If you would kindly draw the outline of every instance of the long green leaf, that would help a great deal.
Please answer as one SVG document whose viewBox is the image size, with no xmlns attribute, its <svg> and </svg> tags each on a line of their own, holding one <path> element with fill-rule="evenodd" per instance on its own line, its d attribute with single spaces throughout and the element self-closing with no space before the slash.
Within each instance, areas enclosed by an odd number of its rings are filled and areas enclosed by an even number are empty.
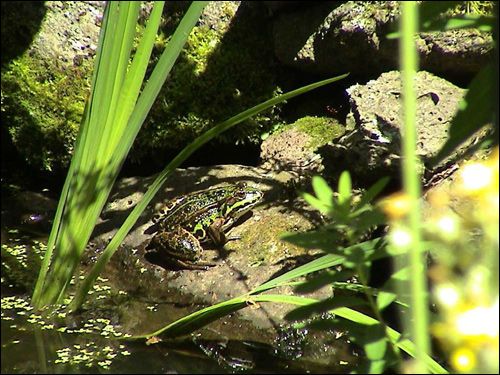
<svg viewBox="0 0 500 375">
<path fill-rule="evenodd" d="M 197 21 L 207 2 L 194 2 L 189 8 L 175 32 L 165 51 L 159 61 L 138 100 L 131 114 L 127 108 L 122 108 L 119 112 L 118 118 L 120 127 L 124 128 L 122 133 L 114 137 L 117 141 L 115 152 L 109 160 L 109 164 L 106 169 L 114 173 L 103 177 L 107 186 L 101 188 L 103 200 L 99 202 L 99 206 L 95 205 L 92 214 L 96 221 L 104 204 L 119 170 L 145 118 L 168 74 L 191 30 Z M 139 86 L 137 82 L 142 82 L 157 28 L 159 24 L 163 2 L 159 2 L 160 6 L 154 8 L 143 39 L 136 55 L 124 84 L 129 91 L 122 97 L 127 103 L 136 103 L 133 95 L 138 93 Z M 86 294 L 97 277 L 92 272 L 88 277 L 92 281 L 83 283 L 82 287 L 70 306 L 81 305 Z M 88 225 L 93 228 L 95 221 Z M 104 261 L 101 267 L 105 265 Z"/>
<path fill-rule="evenodd" d="M 65 185 L 65 194 L 61 198 L 61 210 L 56 216 L 57 222 L 54 227 L 53 241 L 49 240 L 49 244 L 54 243 L 55 249 L 53 256 L 51 251 L 46 254 L 34 295 L 34 305 L 39 306 L 61 301 L 97 219 L 111 190 L 112 184 L 118 173 L 118 169 L 112 169 L 109 161 L 125 157 L 113 153 L 115 146 L 109 141 L 120 142 L 123 138 L 127 118 L 121 123 L 116 122 L 116 113 L 123 113 L 123 106 L 133 105 L 137 99 L 138 88 L 128 102 L 119 101 L 127 70 L 140 3 L 131 2 L 107 3 L 103 25 L 101 31 L 95 65 L 91 94 L 82 123 L 75 151 Z M 152 29 L 147 56 L 142 57 L 147 63 L 154 41 L 154 36 L 158 27 L 164 2 L 156 2 L 147 29 Z M 47 272 L 52 257 L 51 272 Z"/>
<path fill-rule="evenodd" d="M 128 340 L 143 339 L 162 334 L 172 337 L 189 333 L 200 327 L 238 310 L 247 306 L 253 306 L 258 303 L 266 302 L 291 304 L 299 306 L 305 306 L 318 303 L 318 300 L 310 298 L 284 295 L 263 294 L 261 295 L 248 295 L 239 297 L 202 309 L 184 317 L 152 333 L 124 338 Z M 337 316 L 351 321 L 360 324 L 368 326 L 375 326 L 379 324 L 377 320 L 355 310 L 345 307 L 341 307 L 328 311 Z M 400 340 L 402 335 L 393 329 L 388 328 L 388 332 L 391 339 L 395 342 L 398 347 L 406 352 L 411 356 L 415 356 L 415 346 L 410 340 Z M 432 373 L 443 374 L 447 374 L 447 371 L 429 356 L 425 356 L 423 360 L 427 367 Z"/>
</svg>

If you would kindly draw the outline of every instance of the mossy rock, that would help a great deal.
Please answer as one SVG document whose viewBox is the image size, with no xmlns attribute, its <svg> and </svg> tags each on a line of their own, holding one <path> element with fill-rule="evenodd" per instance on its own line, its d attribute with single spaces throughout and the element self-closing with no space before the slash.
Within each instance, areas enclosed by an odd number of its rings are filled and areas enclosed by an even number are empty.
<svg viewBox="0 0 500 375">
<path fill-rule="evenodd" d="M 149 115 L 133 147 L 130 158 L 137 163 L 154 160 L 161 164 L 168 162 L 171 155 L 189 143 L 196 137 L 216 124 L 279 93 L 272 68 L 273 54 L 270 40 L 265 39 L 264 20 L 258 7 L 239 6 L 239 2 L 219 2 L 207 8 L 198 24 L 190 35 L 186 44 Z M 82 3 L 48 2 L 46 15 L 30 48 L 2 68 L 2 118 L 14 145 L 24 160 L 40 171 L 63 170 L 68 167 L 88 93 L 97 38 L 99 16 L 91 4 Z M 256 116 L 219 137 L 217 141 L 225 143 L 258 143 L 261 134 L 278 121 L 278 108 Z M 165 12 L 163 32 L 157 39 L 156 47 L 151 60 L 151 69 L 159 58 L 168 40 L 164 35 L 171 35 L 182 15 L 182 10 L 177 9 L 177 13 Z M 139 23 L 139 32 L 143 26 Z"/>
<path fill-rule="evenodd" d="M 85 100 L 89 91 L 88 81 L 79 75 L 85 70 L 90 76 L 91 72 L 90 64 L 85 67 L 80 66 L 63 70 L 57 66 L 57 62 L 45 60 L 45 64 L 41 65 L 38 57 L 25 53 L 19 58 L 10 63 L 6 72 L 2 74 L 2 118 L 5 126 L 7 126 L 13 143 L 26 161 L 40 170 L 62 169 L 69 165 L 73 144 L 76 138 L 83 113 Z"/>
<path fill-rule="evenodd" d="M 327 117 L 306 116 L 297 120 L 292 124 L 280 127 L 262 143 L 261 152 L 262 167 L 267 169 L 280 170 L 294 170 L 302 173 L 309 172 L 317 173 L 324 169 L 317 151 L 320 147 L 335 139 L 340 138 L 345 132 L 345 128 L 337 120 Z"/>
<path fill-rule="evenodd" d="M 185 47 L 181 53 L 140 132 L 132 150 L 132 159 L 136 161 L 146 158 L 166 158 L 165 153 L 183 147 L 196 137 L 217 124 L 253 106 L 278 95 L 280 91 L 277 85 L 273 69 L 274 58 L 271 41 L 271 34 L 265 31 L 266 26 L 258 8 L 240 5 L 235 2 L 220 2 L 204 12 L 200 21 L 189 36 Z M 260 136 L 279 121 L 279 106 L 255 116 L 218 137 L 215 142 L 235 144 L 257 143 L 261 140 Z M 153 63 L 158 57 L 168 40 L 159 43 L 160 48 L 154 52 Z M 166 30 L 174 28 L 176 20 L 174 16 L 166 26 Z M 211 16 L 212 12 L 217 12 L 217 17 Z"/>
<path fill-rule="evenodd" d="M 41 171 L 59 170 L 67 168 L 83 113 L 85 101 L 89 94 L 89 89 L 102 9 L 98 3 L 53 1 L 43 3 L 43 18 L 32 32 L 32 44 L 23 44 L 23 49 L 9 55 L 9 61 L 2 59 L 1 85 L 3 126 L 7 129 L 10 139 L 23 159 L 32 166 Z M 20 29 L 25 21 L 20 14 L 17 21 L 13 16 L 8 21 L 8 27 L 14 30 Z M 9 33 L 9 38 L 1 39 L 10 45 L 5 46 L 6 51 L 13 48 L 8 46 L 16 43 L 16 38 Z M 10 12 L 15 12 L 17 5 L 14 1 L 4 7 Z M 37 9 L 41 4 L 35 3 L 30 6 Z"/>
</svg>

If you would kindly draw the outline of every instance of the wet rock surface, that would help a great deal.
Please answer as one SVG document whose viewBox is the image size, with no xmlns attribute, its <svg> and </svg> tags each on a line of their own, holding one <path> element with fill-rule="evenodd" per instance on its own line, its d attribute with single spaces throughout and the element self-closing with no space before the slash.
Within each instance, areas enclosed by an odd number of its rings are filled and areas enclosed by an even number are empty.
<svg viewBox="0 0 500 375">
<path fill-rule="evenodd" d="M 120 250 L 115 254 L 125 263 L 145 267 L 157 283 L 157 288 L 151 288 L 151 293 L 164 293 L 162 289 L 178 289 L 198 302 L 213 303 L 245 293 L 276 275 L 285 271 L 312 258 L 314 254 L 280 241 L 278 236 L 285 231 L 304 231 L 312 228 L 314 223 L 318 223 L 321 219 L 314 211 L 310 210 L 303 204 L 296 206 L 283 195 L 283 183 L 261 174 L 258 169 L 234 165 L 228 165 L 211 168 L 189 168 L 184 170 L 178 169 L 167 182 L 165 187 L 146 211 L 124 241 L 123 246 L 124 250 Z M 241 240 L 229 241 L 221 250 L 209 245 L 205 248 L 202 258 L 216 264 L 207 270 L 181 270 L 166 264 L 159 259 L 153 259 L 147 253 L 146 246 L 154 233 L 152 217 L 162 202 L 183 194 L 239 181 L 243 181 L 264 191 L 264 200 L 229 231 L 228 236 L 240 236 Z M 120 181 L 118 192 L 104 211 L 102 223 L 96 229 L 98 235 L 94 241 L 105 242 L 119 225 L 123 216 L 128 215 L 128 211 L 142 195 L 138 190 L 137 186 L 145 186 L 146 181 L 135 178 L 130 178 Z M 260 323 L 266 326 L 266 318 Z M 283 200 L 277 204 L 280 195 Z M 136 191 L 132 195 L 128 195 L 132 190 Z"/>
</svg>

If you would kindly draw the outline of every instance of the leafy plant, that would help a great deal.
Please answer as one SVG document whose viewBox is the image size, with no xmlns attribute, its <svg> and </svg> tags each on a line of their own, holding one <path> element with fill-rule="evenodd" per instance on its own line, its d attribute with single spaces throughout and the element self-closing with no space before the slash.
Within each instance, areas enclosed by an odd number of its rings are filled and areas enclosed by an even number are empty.
<svg viewBox="0 0 500 375">
<path fill-rule="evenodd" d="M 391 335 L 391 331 L 382 318 L 382 310 L 396 300 L 396 294 L 390 289 L 375 290 L 369 286 L 370 272 L 374 254 L 358 246 L 362 237 L 366 236 L 370 229 L 384 223 L 385 217 L 378 208 L 370 203 L 383 189 L 388 182 L 387 178 L 377 181 L 356 203 L 352 191 L 349 173 L 345 171 L 340 176 L 337 193 L 334 193 L 321 177 L 314 177 L 312 183 L 316 196 L 305 193 L 304 197 L 308 203 L 329 217 L 329 223 L 316 231 L 285 236 L 284 239 L 294 244 L 308 248 L 320 248 L 326 252 L 342 256 L 343 260 L 341 264 L 344 269 L 340 272 L 322 272 L 297 288 L 298 292 L 313 290 L 326 285 L 332 285 L 334 293 L 331 298 L 299 308 L 287 316 L 291 319 L 305 319 L 314 314 L 320 314 L 331 309 L 334 304 L 347 307 L 360 305 L 369 307 L 376 319 L 369 330 L 355 321 L 346 321 L 337 317 L 326 323 L 347 329 L 352 340 L 364 348 L 366 359 L 360 371 L 381 372 L 394 363 L 400 356 L 398 346 Z M 364 293 L 364 299 L 349 294 L 337 296 L 335 291 L 345 291 L 339 277 L 354 276 L 358 277 L 361 287 L 357 290 Z M 339 241 L 339 237 L 347 240 L 349 247 L 331 246 Z M 313 323 L 312 327 L 325 328 L 325 323 Z M 377 251 L 375 256 L 382 256 Z"/>
<path fill-rule="evenodd" d="M 145 32 L 131 63 L 129 64 L 140 6 L 139 2 L 109 2 L 106 6 L 95 63 L 90 97 L 86 106 L 76 143 L 74 153 L 57 210 L 47 248 L 33 296 L 33 305 L 40 307 L 61 302 L 103 206 L 128 152 L 144 120 L 184 43 L 204 7 L 206 2 L 196 2 L 189 9 L 141 93 L 141 87 L 162 14 L 164 2 L 155 3 Z"/>
</svg>

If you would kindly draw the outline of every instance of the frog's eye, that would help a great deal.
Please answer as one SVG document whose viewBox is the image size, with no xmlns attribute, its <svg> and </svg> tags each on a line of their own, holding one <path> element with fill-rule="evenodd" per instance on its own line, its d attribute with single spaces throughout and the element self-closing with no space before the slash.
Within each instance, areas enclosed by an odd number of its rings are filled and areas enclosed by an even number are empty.
<svg viewBox="0 0 500 375">
<path fill-rule="evenodd" d="M 235 195 L 235 199 L 234 197 L 235 202 L 233 203 L 236 203 L 236 200 L 242 200 L 246 198 L 246 192 L 244 191 L 238 191 Z"/>
<path fill-rule="evenodd" d="M 246 188 L 247 186 L 246 182 L 241 181 L 237 183 L 236 182 L 236 186 L 239 188 Z"/>
</svg>

